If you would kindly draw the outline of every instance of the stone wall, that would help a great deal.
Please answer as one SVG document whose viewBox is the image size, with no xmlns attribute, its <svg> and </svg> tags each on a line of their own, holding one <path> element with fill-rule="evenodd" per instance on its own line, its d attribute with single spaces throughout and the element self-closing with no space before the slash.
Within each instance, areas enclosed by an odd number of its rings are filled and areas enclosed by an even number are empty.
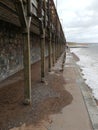
<svg viewBox="0 0 98 130">
<path fill-rule="evenodd" d="M 1 25 L 0 30 L 0 81 L 6 78 L 15 73 L 21 69 L 23 68 L 23 44 L 22 33 L 21 29 L 16 27 L 16 26 L 6 22 L 2 21 L 0 21 L 0 27 Z M 32 64 L 40 60 L 40 40 L 39 36 L 36 35 L 31 33 L 31 62 Z M 48 53 L 48 49 L 47 51 L 48 48 L 46 43 L 46 52 L 45 50 L 46 54 L 45 54 L 47 57 Z"/>
</svg>

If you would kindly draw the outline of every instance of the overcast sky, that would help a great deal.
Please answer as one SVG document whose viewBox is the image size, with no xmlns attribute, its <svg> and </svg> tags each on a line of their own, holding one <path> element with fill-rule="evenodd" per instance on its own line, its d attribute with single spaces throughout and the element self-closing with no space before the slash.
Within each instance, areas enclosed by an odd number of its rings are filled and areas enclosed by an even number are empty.
<svg viewBox="0 0 98 130">
<path fill-rule="evenodd" d="M 61 21 L 63 28 L 67 41 L 80 42 L 89 42 L 93 43 L 94 42 L 98 42 L 98 0 L 57 0 L 57 10 L 59 14 L 59 17 Z M 56 2 L 56 0 L 53 1 Z"/>
</svg>

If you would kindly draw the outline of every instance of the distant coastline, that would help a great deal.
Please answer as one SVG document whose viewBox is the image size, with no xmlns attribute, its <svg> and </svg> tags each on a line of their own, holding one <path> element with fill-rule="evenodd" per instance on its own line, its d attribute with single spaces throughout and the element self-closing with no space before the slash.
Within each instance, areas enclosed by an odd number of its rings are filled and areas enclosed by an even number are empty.
<svg viewBox="0 0 98 130">
<path fill-rule="evenodd" d="M 88 46 L 88 44 L 86 43 L 77 43 L 71 42 L 67 42 L 68 47 L 73 48 L 87 48 Z"/>
</svg>

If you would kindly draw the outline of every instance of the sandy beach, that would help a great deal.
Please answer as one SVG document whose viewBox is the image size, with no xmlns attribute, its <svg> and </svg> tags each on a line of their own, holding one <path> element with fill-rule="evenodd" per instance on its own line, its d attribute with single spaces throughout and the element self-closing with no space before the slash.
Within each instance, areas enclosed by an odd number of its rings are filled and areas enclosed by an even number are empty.
<svg viewBox="0 0 98 130">
<path fill-rule="evenodd" d="M 48 116 L 51 114 L 58 113 L 62 110 L 62 108 L 71 103 L 73 98 L 71 94 L 65 90 L 64 89 L 63 84 L 66 84 L 61 72 L 58 70 L 54 70 L 52 74 L 47 73 L 46 75 L 46 79 L 47 83 L 45 84 L 41 83 L 40 80 L 40 68 L 40 62 L 33 65 L 32 66 L 32 105 L 30 106 L 24 106 L 23 103 L 23 98 L 24 93 L 23 88 L 23 71 L 20 72 L 11 77 L 4 81 L 0 84 L 0 128 L 3 129 L 11 129 L 11 128 L 20 126 L 25 123 L 25 124 L 29 125 L 31 124 L 36 125 L 42 120 L 48 120 Z"/>
<path fill-rule="evenodd" d="M 79 59 L 73 52 L 72 54 L 68 53 L 67 56 L 66 62 L 64 67 L 64 71 L 62 73 L 61 69 L 63 58 L 61 56 L 55 66 L 52 70 L 52 72 L 46 74 L 46 83 L 41 83 L 40 80 L 40 69 L 38 69 L 40 65 L 40 62 L 33 65 L 32 66 L 32 102 L 31 106 L 24 106 L 23 103 L 23 83 L 23 73 L 22 71 L 9 78 L 1 83 L 0 88 L 0 130 L 45 130 L 49 129 L 54 130 L 65 130 L 65 128 L 68 130 L 93 130 L 91 121 L 90 121 L 88 112 L 84 102 L 84 100 L 79 87 L 81 84 L 80 82 L 76 82 L 80 79 L 75 62 L 80 60 Z"/>
</svg>

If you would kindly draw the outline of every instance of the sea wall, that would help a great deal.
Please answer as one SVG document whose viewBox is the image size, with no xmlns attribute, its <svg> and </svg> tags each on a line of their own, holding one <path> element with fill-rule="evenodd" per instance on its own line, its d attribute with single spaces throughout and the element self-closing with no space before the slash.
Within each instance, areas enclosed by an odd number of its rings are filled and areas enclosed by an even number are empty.
<svg viewBox="0 0 98 130">
<path fill-rule="evenodd" d="M 21 29 L 12 24 L 2 21 L 0 21 L 0 27 L 1 25 L 0 30 L 0 81 L 6 78 L 15 73 L 21 69 L 23 68 L 23 40 L 22 36 Z M 32 64 L 40 60 L 40 38 L 39 36 L 32 33 L 30 34 L 31 36 L 30 40 L 31 46 L 30 46 L 31 48 L 31 62 Z M 46 42 L 45 51 L 45 55 L 48 56 L 48 42 Z"/>
</svg>

